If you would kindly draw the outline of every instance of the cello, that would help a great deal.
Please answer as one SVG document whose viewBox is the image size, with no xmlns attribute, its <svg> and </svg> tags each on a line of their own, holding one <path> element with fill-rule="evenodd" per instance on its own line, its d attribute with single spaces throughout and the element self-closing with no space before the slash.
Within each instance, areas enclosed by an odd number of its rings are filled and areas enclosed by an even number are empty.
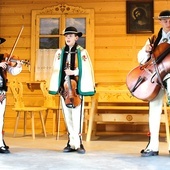
<svg viewBox="0 0 170 170">
<path fill-rule="evenodd" d="M 128 89 L 131 93 L 135 97 L 144 101 L 150 101 L 154 99 L 158 94 L 160 89 L 163 88 L 161 82 L 165 76 L 168 73 L 170 73 L 170 44 L 166 43 L 161 43 L 156 47 L 151 55 L 152 55 L 150 60 L 143 65 L 140 65 L 131 70 L 127 75 L 126 80 L 126 84 Z"/>
</svg>

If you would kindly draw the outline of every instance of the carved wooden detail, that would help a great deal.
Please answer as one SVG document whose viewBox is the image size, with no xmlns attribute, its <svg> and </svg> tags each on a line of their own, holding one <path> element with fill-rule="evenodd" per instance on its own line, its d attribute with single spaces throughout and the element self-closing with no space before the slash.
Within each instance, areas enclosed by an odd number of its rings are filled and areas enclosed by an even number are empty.
<svg viewBox="0 0 170 170">
<path fill-rule="evenodd" d="M 123 86 L 99 86 L 97 87 L 97 91 L 99 94 L 98 101 L 101 102 L 127 102 L 125 103 L 130 102 L 134 102 L 147 103 L 140 100 L 133 96 L 132 95 L 127 88 L 126 85 L 121 85 Z"/>
<path fill-rule="evenodd" d="M 64 4 L 58 4 L 60 5 L 49 7 L 44 8 L 38 12 L 40 13 L 38 14 L 60 14 L 75 13 L 73 14 L 80 13 L 86 13 L 86 10 L 81 8 L 82 7 L 77 7 L 71 6 Z"/>
</svg>

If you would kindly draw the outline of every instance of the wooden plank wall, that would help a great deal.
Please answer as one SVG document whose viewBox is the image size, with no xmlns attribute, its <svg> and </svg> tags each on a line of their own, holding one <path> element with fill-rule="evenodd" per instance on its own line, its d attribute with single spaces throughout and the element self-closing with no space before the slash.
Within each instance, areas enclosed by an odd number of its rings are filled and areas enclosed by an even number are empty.
<svg viewBox="0 0 170 170">
<path fill-rule="evenodd" d="M 127 73 L 133 68 L 138 65 L 136 56 L 138 51 L 143 45 L 147 39 L 151 34 L 126 34 L 126 0 L 64 0 L 49 0 L 51 1 L 43 0 L 0 0 L 0 37 L 4 37 L 7 40 L 4 44 L 0 45 L 0 53 L 10 53 L 11 50 L 22 25 L 24 25 L 24 29 L 22 34 L 15 49 L 14 54 L 21 59 L 25 59 L 30 60 L 31 38 L 31 11 L 37 9 L 42 9 L 46 7 L 57 5 L 63 3 L 73 6 L 78 6 L 82 8 L 92 8 L 95 12 L 94 16 L 95 16 L 94 30 L 95 34 L 94 36 L 95 40 L 95 58 L 94 62 L 95 78 L 97 83 L 101 84 L 106 83 L 115 85 L 124 84 L 126 77 Z M 154 0 L 154 15 L 158 16 L 160 11 L 164 10 L 169 8 L 170 4 L 170 0 Z M 11 124 L 13 120 L 14 115 L 11 111 L 12 103 L 12 97 L 9 90 L 8 95 L 7 112 L 6 119 L 12 121 L 7 121 L 6 128 L 8 129 L 12 129 Z M 22 72 L 17 78 L 23 81 L 30 81 L 30 74 L 29 67 L 24 66 L 24 68 Z M 160 28 L 158 21 L 154 21 L 155 29 L 155 34 Z M 9 81 L 13 78 L 9 75 Z M 29 94 L 29 89 L 26 89 Z"/>
<path fill-rule="evenodd" d="M 75 6 L 79 6 L 82 8 L 93 8 L 95 12 L 95 55 L 95 60 L 94 65 L 96 82 L 102 83 L 105 82 L 116 84 L 121 84 L 125 83 L 126 74 L 134 67 L 138 65 L 136 57 L 138 51 L 142 46 L 150 35 L 151 34 L 126 34 L 126 0 L 84 0 L 80 1 L 76 0 L 69 0 L 65 1 L 61 0 L 54 1 L 54 0 L 49 1 L 41 0 L 24 0 L 26 1 L 18 0 L 17 2 L 13 0 L 1 0 L 0 5 L 0 35 L 8 40 L 0 46 L 0 53 L 5 52 L 9 53 L 15 41 L 17 35 L 22 25 L 24 25 L 24 29 L 20 39 L 19 40 L 14 54 L 18 56 L 21 59 L 30 59 L 30 54 L 31 14 L 31 10 L 36 9 L 42 9 L 49 6 L 57 5 L 64 2 L 69 5 Z M 154 15 L 157 16 L 161 10 L 168 9 L 170 2 L 170 0 L 154 0 Z M 24 77 L 24 80 L 30 80 L 30 73 L 27 67 L 25 67 L 20 77 Z M 159 29 L 159 25 L 158 21 L 155 21 L 155 34 Z"/>
</svg>

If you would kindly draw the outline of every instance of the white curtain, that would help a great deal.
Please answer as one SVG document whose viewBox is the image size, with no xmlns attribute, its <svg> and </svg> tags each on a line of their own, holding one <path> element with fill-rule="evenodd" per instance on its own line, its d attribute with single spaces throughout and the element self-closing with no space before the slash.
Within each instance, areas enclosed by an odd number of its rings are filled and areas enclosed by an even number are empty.
<svg viewBox="0 0 170 170">
<path fill-rule="evenodd" d="M 36 54 L 37 54 L 36 58 L 35 69 L 35 81 L 41 81 L 46 80 L 44 81 L 49 81 L 52 71 L 53 61 L 55 53 L 58 50 L 56 49 L 37 49 Z"/>
</svg>

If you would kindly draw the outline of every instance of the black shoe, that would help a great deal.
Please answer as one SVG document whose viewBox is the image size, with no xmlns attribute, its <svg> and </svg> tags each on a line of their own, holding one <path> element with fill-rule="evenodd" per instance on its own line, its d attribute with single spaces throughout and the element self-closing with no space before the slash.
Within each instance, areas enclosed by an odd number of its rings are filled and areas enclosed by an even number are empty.
<svg viewBox="0 0 170 170">
<path fill-rule="evenodd" d="M 144 157 L 157 156 L 159 155 L 159 151 L 153 151 L 149 149 L 143 150 L 145 149 L 141 150 L 141 156 Z"/>
<path fill-rule="evenodd" d="M 9 148 L 9 146 L 7 146 L 3 138 L 3 143 L 6 150 L 10 149 Z"/>
<path fill-rule="evenodd" d="M 68 143 L 67 145 L 63 150 L 63 152 L 74 152 L 75 150 L 76 149 L 72 149 L 70 145 Z"/>
<path fill-rule="evenodd" d="M 5 154 L 10 153 L 10 151 L 4 147 L 2 147 L 4 146 L 0 147 L 0 153 L 4 153 Z"/>
<path fill-rule="evenodd" d="M 77 152 L 81 154 L 84 154 L 86 152 L 82 143 L 80 146 L 81 147 L 77 149 Z"/>
</svg>

